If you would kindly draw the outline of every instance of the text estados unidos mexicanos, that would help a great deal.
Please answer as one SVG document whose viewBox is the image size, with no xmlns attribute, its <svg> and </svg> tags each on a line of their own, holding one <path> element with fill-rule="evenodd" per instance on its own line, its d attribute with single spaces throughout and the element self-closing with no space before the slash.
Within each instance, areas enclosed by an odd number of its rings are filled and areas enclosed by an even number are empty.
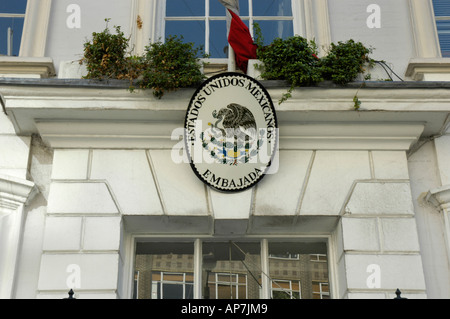
<svg viewBox="0 0 450 319">
<path fill-rule="evenodd" d="M 220 78 L 210 84 L 201 90 L 193 101 L 189 112 L 187 116 L 187 121 L 186 125 L 187 133 L 189 137 L 189 141 L 194 142 L 198 134 L 196 134 L 196 122 L 198 118 L 200 110 L 207 99 L 207 97 L 217 90 L 232 86 L 244 88 L 257 100 L 264 114 L 267 128 L 267 138 L 271 140 L 276 129 L 276 121 L 275 116 L 272 110 L 272 107 L 265 93 L 260 88 L 258 85 L 245 78 Z"/>
</svg>

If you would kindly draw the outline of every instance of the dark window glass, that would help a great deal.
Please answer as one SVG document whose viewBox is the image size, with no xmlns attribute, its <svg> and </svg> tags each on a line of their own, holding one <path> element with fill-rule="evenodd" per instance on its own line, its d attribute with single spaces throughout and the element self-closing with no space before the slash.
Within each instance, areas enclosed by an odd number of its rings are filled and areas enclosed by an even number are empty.
<svg viewBox="0 0 450 319">
<path fill-rule="evenodd" d="M 19 54 L 22 36 L 23 32 L 24 18 L 27 4 L 27 0 L 0 0 L 0 55 L 7 55 L 18 56 Z M 8 50 L 10 47 L 10 53 Z"/>
<path fill-rule="evenodd" d="M 166 16 L 170 17 L 175 16 L 179 17 L 182 16 L 205 16 L 205 0 L 167 0 L 166 12 Z"/>
<path fill-rule="evenodd" d="M 450 16 L 450 1 L 446 0 L 433 0 L 433 5 L 436 17 L 449 16 Z"/>
<path fill-rule="evenodd" d="M 210 46 L 209 51 L 212 56 L 218 58 L 227 58 L 228 54 L 228 42 L 226 36 L 216 36 L 219 35 L 226 35 L 227 31 L 226 21 L 211 21 L 210 26 L 211 30 L 210 31 Z"/>
<path fill-rule="evenodd" d="M 272 284 L 271 295 L 273 299 L 328 299 L 330 295 L 328 287 L 328 274 L 327 249 L 325 243 L 275 242 L 269 243 L 269 271 Z"/>
<path fill-rule="evenodd" d="M 23 30 L 24 18 L 0 18 L 0 55 L 8 55 L 8 32 L 11 32 L 12 40 L 11 39 L 12 45 L 12 56 L 18 56 L 19 54 Z"/>
<path fill-rule="evenodd" d="M 253 0 L 253 16 L 291 16 L 292 14 L 291 4 L 291 0 Z"/>
<path fill-rule="evenodd" d="M 162 243 L 152 242 L 146 243 L 137 243 L 136 249 L 135 266 L 136 279 L 135 282 L 135 293 L 134 298 L 139 299 L 193 299 L 193 286 L 194 280 L 192 259 L 194 252 L 194 247 L 193 243 L 174 243 L 176 242 Z"/>
<path fill-rule="evenodd" d="M 210 16 L 223 16 L 223 18 L 226 14 L 226 10 L 224 6 L 217 0 L 210 0 Z"/>
<path fill-rule="evenodd" d="M 260 298 L 261 277 L 261 268 L 260 245 L 258 242 L 205 242 L 203 245 L 203 275 L 205 279 L 203 299 L 256 299 Z"/>
<path fill-rule="evenodd" d="M 258 23 L 261 29 L 263 38 L 264 40 L 264 44 L 267 45 L 271 43 L 275 38 L 282 38 L 284 39 L 288 37 L 293 36 L 293 22 L 290 20 L 259 20 L 261 21 L 256 20 L 255 22 Z"/>
<path fill-rule="evenodd" d="M 1 0 L 0 3 L 0 13 L 12 13 L 21 14 L 25 13 L 26 8 L 27 4 L 27 0 Z"/>
<path fill-rule="evenodd" d="M 441 49 L 442 57 L 450 57 L 450 1 L 446 0 L 433 0 L 434 14 L 435 12 L 437 30 Z"/>
<path fill-rule="evenodd" d="M 205 47 L 205 21 L 166 21 L 166 36 L 173 35 L 182 36 L 185 42 L 193 42 L 197 48 L 199 46 Z"/>
<path fill-rule="evenodd" d="M 450 57 L 450 20 L 437 20 L 436 23 L 438 31 L 439 40 L 441 48 L 442 56 L 445 57 Z"/>
<path fill-rule="evenodd" d="M 212 58 L 228 58 L 228 48 L 226 20 L 226 8 L 217 0 L 166 0 L 165 37 L 172 35 L 182 36 L 185 42 L 193 42 L 196 47 L 202 46 L 206 53 Z M 263 33 L 265 44 L 268 44 L 278 37 L 285 38 L 293 35 L 293 21 L 291 0 L 241 0 L 239 4 L 240 14 L 241 18 L 252 32 L 254 22 L 259 23 Z"/>
</svg>

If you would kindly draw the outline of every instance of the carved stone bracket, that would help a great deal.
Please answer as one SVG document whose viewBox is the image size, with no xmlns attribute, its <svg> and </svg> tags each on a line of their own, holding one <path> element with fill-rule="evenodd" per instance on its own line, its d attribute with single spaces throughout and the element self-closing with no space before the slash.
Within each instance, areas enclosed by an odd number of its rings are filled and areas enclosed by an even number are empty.
<svg viewBox="0 0 450 319">
<path fill-rule="evenodd" d="M 2 260 L 0 267 L 0 299 L 7 299 L 12 297 L 16 273 L 16 263 L 20 249 L 22 234 L 22 230 L 24 222 L 24 212 L 23 207 L 33 198 L 36 193 L 36 188 L 34 183 L 29 181 L 4 175 L 0 175 L 0 228 L 2 231 L 0 235 L 0 260 Z"/>
<path fill-rule="evenodd" d="M 442 213 L 443 217 L 445 232 L 445 237 L 447 252 L 447 256 L 450 262 L 450 223 L 449 219 L 450 209 L 450 185 L 444 185 L 444 186 L 429 191 L 426 197 L 427 201 L 431 203 L 440 209 Z"/>
<path fill-rule="evenodd" d="M 18 209 L 22 205 L 26 204 L 36 193 L 36 189 L 34 183 L 29 181 L 16 178 L 8 176 L 0 175 L 0 212 L 12 212 Z"/>
<path fill-rule="evenodd" d="M 448 210 L 450 207 L 450 185 L 446 185 L 444 186 L 439 188 L 433 189 L 429 191 L 426 197 L 427 201 L 431 203 L 435 206 L 443 210 Z"/>
</svg>

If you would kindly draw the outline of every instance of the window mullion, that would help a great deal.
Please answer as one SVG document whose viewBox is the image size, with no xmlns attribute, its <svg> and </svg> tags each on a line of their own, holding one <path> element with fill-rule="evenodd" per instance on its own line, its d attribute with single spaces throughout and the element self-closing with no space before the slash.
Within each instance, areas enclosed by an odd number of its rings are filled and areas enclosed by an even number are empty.
<svg viewBox="0 0 450 319">
<path fill-rule="evenodd" d="M 436 16 L 436 20 L 439 21 L 441 21 L 450 20 L 450 16 Z"/>
<path fill-rule="evenodd" d="M 200 239 L 196 239 L 194 243 L 194 299 L 202 299 L 202 277 L 203 259 L 202 240 Z"/>
<path fill-rule="evenodd" d="M 254 18 L 253 17 L 253 0 L 249 0 L 249 26 L 250 34 L 252 35 L 254 34 L 253 27 Z"/>
<path fill-rule="evenodd" d="M 261 270 L 262 268 L 261 277 L 261 286 L 262 284 L 261 297 L 263 299 L 270 299 L 271 297 L 271 280 L 269 276 L 269 248 L 268 241 L 267 239 L 263 239 L 262 238 L 260 248 L 261 246 Z"/>
<path fill-rule="evenodd" d="M 0 18 L 25 18 L 25 14 L 20 14 L 4 13 L 0 13 Z"/>
</svg>

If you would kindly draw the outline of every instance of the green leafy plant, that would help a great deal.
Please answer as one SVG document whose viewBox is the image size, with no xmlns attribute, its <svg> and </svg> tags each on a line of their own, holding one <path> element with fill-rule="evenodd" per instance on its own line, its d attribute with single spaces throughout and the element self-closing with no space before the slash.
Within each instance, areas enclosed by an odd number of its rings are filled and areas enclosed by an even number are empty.
<svg viewBox="0 0 450 319">
<path fill-rule="evenodd" d="M 294 87 L 315 85 L 323 80 L 320 65 L 320 60 L 317 56 L 317 49 L 314 42 L 305 39 L 299 36 L 294 36 L 285 39 L 277 38 L 268 46 L 263 48 L 258 51 L 258 57 L 264 64 L 264 70 L 261 75 L 264 79 L 273 80 L 287 80 L 291 86 L 287 93 L 283 95 L 281 102 L 289 98 Z"/>
<path fill-rule="evenodd" d="M 195 48 L 193 43 L 183 43 L 183 37 L 170 36 L 166 39 L 165 43 L 159 42 L 153 43 L 146 48 L 146 54 L 144 57 L 144 63 L 145 67 L 142 72 L 142 78 L 139 82 L 140 88 L 153 88 L 155 96 L 162 97 L 165 91 L 169 91 L 181 87 L 189 87 L 198 84 L 206 78 L 201 71 L 201 67 L 199 59 L 201 52 L 201 47 Z"/>
<path fill-rule="evenodd" d="M 101 33 L 94 32 L 92 35 L 92 40 L 84 42 L 84 56 L 80 63 L 85 63 L 88 73 L 84 78 L 91 79 L 99 79 L 124 78 L 127 71 L 132 63 L 126 58 L 129 45 L 129 39 L 127 39 L 119 26 L 115 26 L 116 34 L 112 34 L 109 29 L 108 26 L 109 19 L 105 19 L 107 26 Z"/>
<path fill-rule="evenodd" d="M 359 110 L 360 106 L 361 106 L 361 102 L 358 97 L 356 93 L 353 99 L 354 104 L 354 108 L 355 110 Z"/>
<path fill-rule="evenodd" d="M 166 38 L 165 43 L 159 42 L 148 45 L 143 56 L 134 56 L 129 53 L 129 41 L 119 27 L 115 26 L 116 34 L 111 33 L 108 26 L 101 32 L 92 34 L 92 39 L 84 43 L 84 55 L 79 63 L 85 64 L 88 72 L 84 78 L 101 80 L 108 79 L 117 79 L 122 80 L 126 79 L 130 81 L 130 92 L 137 87 L 144 89 L 153 89 L 153 94 L 160 99 L 166 91 L 174 90 L 181 87 L 188 87 L 200 83 L 204 78 L 201 69 L 200 58 L 201 48 L 194 48 L 194 43 L 183 43 L 183 38 L 173 37 Z M 107 24 L 110 19 L 106 19 Z"/>
<path fill-rule="evenodd" d="M 340 85 L 344 85 L 355 80 L 360 73 L 364 73 L 367 68 L 373 67 L 375 61 L 369 57 L 373 49 L 366 48 L 362 43 L 351 40 L 344 42 L 332 43 L 327 55 L 322 58 L 318 58 L 318 52 L 316 43 L 299 36 L 295 36 L 284 39 L 276 38 L 270 45 L 264 46 L 264 40 L 259 26 L 256 22 L 254 25 L 255 35 L 255 42 L 258 46 L 258 59 L 263 62 L 264 67 L 260 69 L 262 78 L 269 80 L 285 80 L 290 83 L 290 87 L 287 92 L 282 97 L 279 103 L 286 101 L 291 95 L 294 88 L 302 86 L 313 86 L 323 81 L 328 80 Z M 355 103 L 355 109 L 359 109 L 361 102 L 355 94 L 354 105 Z M 370 78 L 370 74 L 365 76 L 365 80 Z"/>
<path fill-rule="evenodd" d="M 324 78 L 332 81 L 338 84 L 346 84 L 352 81 L 361 73 L 365 73 L 365 67 L 373 68 L 375 61 L 368 56 L 372 53 L 372 49 L 366 47 L 360 42 L 355 42 L 353 39 L 346 42 L 338 42 L 338 44 L 332 43 L 327 56 L 322 59 L 322 73 Z"/>
</svg>

